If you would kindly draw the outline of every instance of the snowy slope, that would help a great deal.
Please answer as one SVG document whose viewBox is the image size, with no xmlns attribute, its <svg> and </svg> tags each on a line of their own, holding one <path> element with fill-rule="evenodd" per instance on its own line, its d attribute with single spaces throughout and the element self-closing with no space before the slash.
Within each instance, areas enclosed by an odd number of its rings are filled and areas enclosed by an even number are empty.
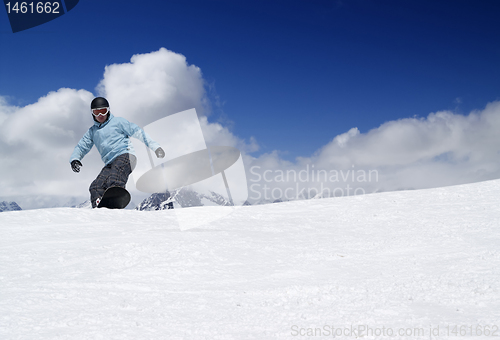
<svg viewBox="0 0 500 340">
<path fill-rule="evenodd" d="M 199 221 L 207 220 L 231 207 L 203 207 L 157 211 L 72 209 L 66 208 L 7 212 L 0 214 L 0 339 L 317 339 L 343 333 L 339 338 L 377 338 L 420 339 L 473 338 L 476 331 L 488 331 L 500 336 L 500 180 L 467 185 L 427 190 L 385 193 L 354 197 L 288 202 L 278 204 L 240 207 L 230 215 L 194 229 L 180 231 L 176 214 L 188 213 Z"/>
</svg>

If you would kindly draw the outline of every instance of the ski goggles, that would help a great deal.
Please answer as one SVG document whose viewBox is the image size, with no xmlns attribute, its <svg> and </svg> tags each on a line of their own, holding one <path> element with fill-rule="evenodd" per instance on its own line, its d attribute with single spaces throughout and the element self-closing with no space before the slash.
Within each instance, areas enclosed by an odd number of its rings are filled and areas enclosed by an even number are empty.
<svg viewBox="0 0 500 340">
<path fill-rule="evenodd" d="M 102 108 L 96 108 L 91 110 L 93 115 L 96 117 L 100 116 L 101 115 L 106 115 L 109 111 L 109 107 L 106 107 Z"/>
</svg>

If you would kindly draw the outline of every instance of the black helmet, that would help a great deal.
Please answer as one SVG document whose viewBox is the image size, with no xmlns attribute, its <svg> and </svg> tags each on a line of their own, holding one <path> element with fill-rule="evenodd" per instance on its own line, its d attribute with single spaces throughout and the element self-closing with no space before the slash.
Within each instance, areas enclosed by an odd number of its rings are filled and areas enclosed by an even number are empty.
<svg viewBox="0 0 500 340">
<path fill-rule="evenodd" d="M 91 103 L 91 109 L 107 107 L 109 107 L 109 103 L 108 102 L 105 98 L 101 97 L 97 97 L 93 99 Z"/>
</svg>

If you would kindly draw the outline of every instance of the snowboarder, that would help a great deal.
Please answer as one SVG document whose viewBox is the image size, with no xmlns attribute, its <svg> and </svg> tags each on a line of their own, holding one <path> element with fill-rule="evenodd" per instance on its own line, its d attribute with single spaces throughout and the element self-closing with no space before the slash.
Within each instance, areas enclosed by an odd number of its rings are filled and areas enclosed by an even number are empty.
<svg viewBox="0 0 500 340">
<path fill-rule="evenodd" d="M 101 155 L 101 158 L 105 165 L 97 177 L 91 184 L 89 189 L 91 202 L 93 208 L 97 207 L 103 194 L 107 188 L 114 186 L 125 188 L 129 176 L 136 164 L 136 159 L 134 150 L 129 137 L 133 137 L 139 139 L 154 152 L 159 159 L 165 157 L 165 153 L 158 143 L 154 142 L 139 126 L 120 117 L 115 117 L 110 113 L 108 101 L 102 97 L 95 97 L 91 103 L 91 111 L 94 119 L 94 123 L 81 139 L 75 148 L 70 158 L 71 169 L 78 174 L 82 165 L 81 161 L 90 150 L 94 144 Z"/>
</svg>

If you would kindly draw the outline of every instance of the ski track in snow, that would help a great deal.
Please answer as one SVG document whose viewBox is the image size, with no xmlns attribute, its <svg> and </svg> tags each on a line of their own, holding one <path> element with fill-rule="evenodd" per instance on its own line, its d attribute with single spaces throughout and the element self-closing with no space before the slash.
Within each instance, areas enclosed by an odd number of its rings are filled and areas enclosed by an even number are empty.
<svg viewBox="0 0 500 340">
<path fill-rule="evenodd" d="M 174 211 L 96 210 L 63 208 L 6 212 L 0 214 L 0 339 L 308 339 L 333 338 L 328 327 L 349 328 L 363 325 L 375 331 L 362 337 L 368 339 L 406 339 L 489 338 L 468 333 L 464 337 L 446 333 L 447 327 L 460 326 L 500 327 L 500 227 L 500 180 L 452 187 L 240 207 L 228 216 L 193 229 L 181 231 Z M 202 220 L 227 207 L 199 207 L 182 210 Z M 390 337 L 376 332 L 383 328 L 394 330 L 422 328 L 425 333 Z M 440 336 L 432 336 L 431 327 L 438 327 Z M 356 334 L 343 335 L 338 338 L 356 338 Z"/>
</svg>

